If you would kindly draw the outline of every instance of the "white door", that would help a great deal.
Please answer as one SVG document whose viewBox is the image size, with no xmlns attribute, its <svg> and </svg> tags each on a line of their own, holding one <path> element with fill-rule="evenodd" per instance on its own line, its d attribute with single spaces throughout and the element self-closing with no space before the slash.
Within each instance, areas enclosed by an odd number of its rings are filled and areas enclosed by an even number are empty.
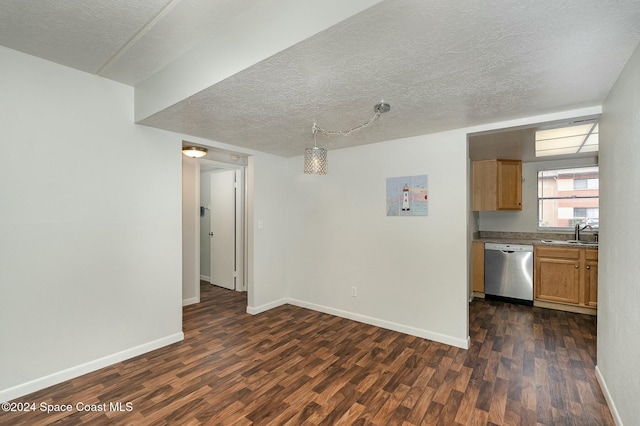
<svg viewBox="0 0 640 426">
<path fill-rule="evenodd" d="M 211 200 L 210 211 L 211 225 L 210 229 L 211 259 L 210 283 L 224 288 L 235 289 L 236 251 L 236 244 L 235 240 L 236 232 L 236 223 L 235 170 L 211 173 Z"/>
</svg>

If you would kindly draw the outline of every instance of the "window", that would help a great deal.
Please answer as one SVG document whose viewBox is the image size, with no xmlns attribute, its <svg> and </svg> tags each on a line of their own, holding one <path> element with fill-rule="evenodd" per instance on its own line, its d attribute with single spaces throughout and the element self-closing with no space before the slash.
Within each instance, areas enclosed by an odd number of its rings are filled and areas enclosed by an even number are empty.
<svg viewBox="0 0 640 426">
<path fill-rule="evenodd" d="M 574 189 L 578 190 L 581 189 L 587 189 L 588 184 L 588 180 L 586 179 L 575 179 L 574 182 Z"/>
<path fill-rule="evenodd" d="M 598 166 L 585 167 L 566 169 L 544 170 L 538 172 L 538 228 L 545 229 L 571 229 L 578 223 L 590 224 L 595 229 L 599 224 L 599 171 Z"/>
<path fill-rule="evenodd" d="M 587 213 L 587 209 L 585 208 L 575 208 L 574 207 L 573 212 L 574 217 L 586 217 Z"/>
<path fill-rule="evenodd" d="M 572 182 L 574 182 L 574 189 L 576 190 L 597 189 L 599 188 L 599 181 L 600 180 L 591 178 L 592 179 L 576 179 Z"/>
</svg>

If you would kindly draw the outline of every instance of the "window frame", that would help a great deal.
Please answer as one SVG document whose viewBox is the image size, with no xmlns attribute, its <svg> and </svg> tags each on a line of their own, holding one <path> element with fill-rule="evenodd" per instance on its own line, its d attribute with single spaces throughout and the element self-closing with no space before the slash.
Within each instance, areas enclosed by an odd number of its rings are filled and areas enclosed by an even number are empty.
<svg viewBox="0 0 640 426">
<path fill-rule="evenodd" d="M 536 175 L 536 182 L 537 186 L 536 191 L 536 210 L 536 227 L 538 231 L 557 232 L 564 232 L 573 231 L 574 227 L 572 226 L 563 227 L 559 226 L 553 227 L 546 227 L 540 226 L 541 222 L 541 214 L 543 211 L 541 202 L 547 201 L 558 200 L 587 199 L 598 199 L 598 210 L 599 208 L 599 200 L 600 196 L 599 191 L 599 164 L 592 164 L 590 165 L 568 166 L 561 167 L 543 168 L 537 170 Z M 589 169 L 592 168 L 596 168 L 598 175 L 598 188 L 573 189 L 572 191 L 576 191 L 578 192 L 596 189 L 598 190 L 598 196 L 588 195 L 556 196 L 545 197 L 541 195 L 541 173 L 546 172 L 556 172 L 560 175 L 563 170 L 570 170 Z M 598 225 L 594 226 L 593 230 L 597 231 L 599 227 L 599 222 Z M 595 207 L 583 207 L 587 210 L 594 208 Z M 579 178 L 582 179 L 593 179 L 591 178 Z"/>
</svg>

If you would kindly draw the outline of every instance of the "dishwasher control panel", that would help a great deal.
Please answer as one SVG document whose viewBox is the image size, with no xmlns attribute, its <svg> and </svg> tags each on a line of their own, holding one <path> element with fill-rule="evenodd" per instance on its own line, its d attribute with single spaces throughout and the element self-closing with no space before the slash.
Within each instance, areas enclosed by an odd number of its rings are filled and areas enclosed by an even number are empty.
<svg viewBox="0 0 640 426">
<path fill-rule="evenodd" d="M 485 250 L 491 250 L 521 252 L 533 252 L 533 245 L 510 244 L 496 243 L 485 243 Z"/>
</svg>

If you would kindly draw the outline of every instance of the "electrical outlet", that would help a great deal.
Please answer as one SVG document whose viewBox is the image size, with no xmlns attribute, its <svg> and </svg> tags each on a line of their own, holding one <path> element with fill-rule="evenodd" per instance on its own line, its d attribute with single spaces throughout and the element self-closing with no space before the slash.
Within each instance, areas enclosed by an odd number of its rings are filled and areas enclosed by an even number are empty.
<svg viewBox="0 0 640 426">
<path fill-rule="evenodd" d="M 352 286 L 351 291 L 351 295 L 352 297 L 356 297 L 357 295 L 357 288 L 356 286 Z"/>
</svg>

